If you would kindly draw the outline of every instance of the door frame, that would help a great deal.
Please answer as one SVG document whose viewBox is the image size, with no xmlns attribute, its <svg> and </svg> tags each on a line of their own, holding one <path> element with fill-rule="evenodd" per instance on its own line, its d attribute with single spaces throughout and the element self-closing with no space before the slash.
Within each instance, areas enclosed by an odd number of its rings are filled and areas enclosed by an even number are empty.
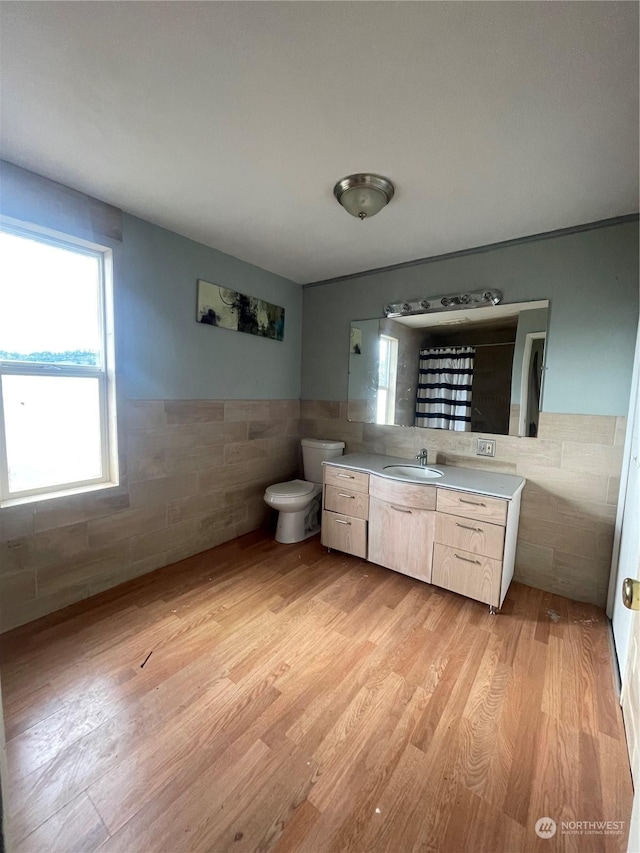
<svg viewBox="0 0 640 853">
<path fill-rule="evenodd" d="M 629 410 L 623 454 L 623 460 L 614 532 L 614 537 L 606 611 L 607 616 L 612 620 L 615 598 L 617 593 L 620 569 L 619 562 L 623 522 L 627 500 L 627 490 L 631 463 L 632 437 L 635 424 L 636 408 L 635 402 L 640 391 L 640 323 L 638 329 L 630 394 Z M 626 668 L 626 649 L 621 649 L 624 659 L 620 659 L 619 652 L 616 646 L 614 637 L 614 651 L 621 679 L 624 679 Z M 631 621 L 629 618 L 628 627 L 629 633 L 631 628 Z"/>
<path fill-rule="evenodd" d="M 542 410 L 543 389 L 545 372 L 544 368 L 546 356 L 546 339 L 547 335 L 546 331 L 539 331 L 526 334 L 523 352 L 521 379 L 519 420 L 518 429 L 518 436 L 527 436 L 527 415 L 529 395 L 529 375 L 531 364 L 531 360 L 533 341 L 541 339 L 545 341 L 543 352 L 541 376 L 540 395 L 538 403 L 539 412 Z"/>
</svg>

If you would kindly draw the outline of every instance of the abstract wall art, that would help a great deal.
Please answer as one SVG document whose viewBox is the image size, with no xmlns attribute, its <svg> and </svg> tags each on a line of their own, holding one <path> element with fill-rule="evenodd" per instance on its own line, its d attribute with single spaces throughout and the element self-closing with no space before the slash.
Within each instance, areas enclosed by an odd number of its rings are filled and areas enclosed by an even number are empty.
<svg viewBox="0 0 640 853">
<path fill-rule="evenodd" d="M 285 309 L 258 298 L 242 294 L 237 291 L 216 285 L 203 280 L 198 280 L 197 303 L 197 322 L 203 324 L 256 335 L 280 341 L 284 339 L 284 327 Z"/>
</svg>

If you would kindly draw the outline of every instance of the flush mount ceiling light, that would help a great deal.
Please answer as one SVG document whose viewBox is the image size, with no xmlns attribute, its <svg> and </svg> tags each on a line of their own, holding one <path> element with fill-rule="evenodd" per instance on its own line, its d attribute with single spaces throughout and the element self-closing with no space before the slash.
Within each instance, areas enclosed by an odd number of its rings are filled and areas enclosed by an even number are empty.
<svg viewBox="0 0 640 853">
<path fill-rule="evenodd" d="M 336 183 L 334 190 L 334 194 L 339 203 L 352 215 L 361 219 L 369 218 L 375 215 L 390 202 L 394 194 L 394 186 L 387 178 L 374 174 L 359 173 L 345 177 Z"/>
</svg>

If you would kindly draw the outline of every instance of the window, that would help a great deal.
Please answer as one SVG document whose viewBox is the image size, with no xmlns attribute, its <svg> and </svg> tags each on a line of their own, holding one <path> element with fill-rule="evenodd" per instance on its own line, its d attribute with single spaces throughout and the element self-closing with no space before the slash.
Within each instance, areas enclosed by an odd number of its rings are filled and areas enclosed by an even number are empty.
<svg viewBox="0 0 640 853">
<path fill-rule="evenodd" d="M 4 501 L 63 491 L 72 491 L 117 481 L 111 309 L 110 250 L 70 238 L 63 240 L 43 233 L 1 225 L 0 230 L 0 498 Z"/>
<path fill-rule="evenodd" d="M 379 341 L 379 363 L 377 397 L 377 411 L 376 424 L 394 424 L 395 418 L 396 384 L 398 349 L 398 340 L 392 337 L 381 334 Z"/>
</svg>

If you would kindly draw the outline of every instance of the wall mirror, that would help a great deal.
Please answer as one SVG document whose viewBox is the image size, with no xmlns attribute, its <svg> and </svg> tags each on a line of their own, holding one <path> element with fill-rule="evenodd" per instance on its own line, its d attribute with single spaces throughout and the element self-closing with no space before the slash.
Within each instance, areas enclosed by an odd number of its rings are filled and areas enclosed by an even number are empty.
<svg viewBox="0 0 640 853">
<path fill-rule="evenodd" d="M 415 426 L 492 434 L 536 437 L 538 429 L 538 419 L 543 403 L 544 360 L 548 325 L 549 303 L 545 301 L 508 304 L 435 314 L 422 314 L 390 319 L 355 320 L 351 322 L 350 335 L 348 399 L 348 420 L 402 426 Z"/>
</svg>

